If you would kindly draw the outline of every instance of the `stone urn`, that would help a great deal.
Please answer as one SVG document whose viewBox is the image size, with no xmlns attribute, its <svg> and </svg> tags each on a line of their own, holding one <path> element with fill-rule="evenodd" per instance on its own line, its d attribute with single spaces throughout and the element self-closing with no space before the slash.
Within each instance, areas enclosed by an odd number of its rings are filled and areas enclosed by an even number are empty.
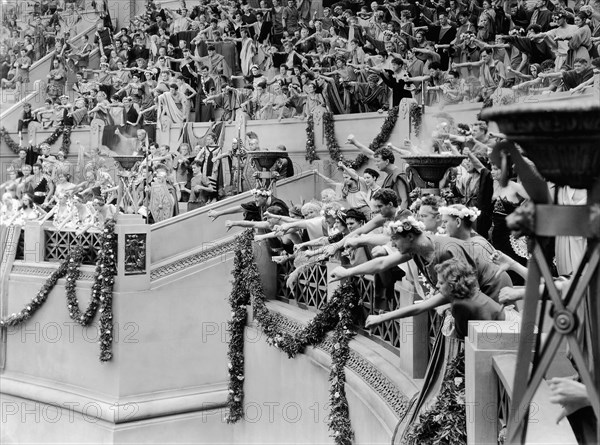
<svg viewBox="0 0 600 445">
<path fill-rule="evenodd" d="M 482 113 L 482 119 L 494 121 L 509 140 L 519 145 L 544 178 L 560 186 L 568 186 L 580 189 L 589 189 L 600 176 L 600 104 L 592 99 L 584 98 L 561 100 L 533 103 L 522 103 L 485 109 Z"/>
<path fill-rule="evenodd" d="M 112 157 L 115 161 L 119 163 L 119 164 L 123 170 L 127 171 L 131 170 L 136 163 L 143 160 L 145 156 L 137 155 L 117 155 Z"/>
<path fill-rule="evenodd" d="M 275 164 L 278 159 L 283 158 L 289 158 L 288 154 L 283 151 L 248 151 L 247 153 L 252 163 L 257 171 L 253 174 L 257 181 L 256 186 L 268 188 L 274 185 L 276 178 L 270 170 Z"/>
<path fill-rule="evenodd" d="M 413 156 L 402 156 L 402 159 L 406 161 L 411 169 L 415 171 L 419 178 L 428 183 L 433 183 L 433 188 L 422 189 L 423 193 L 439 194 L 438 184 L 442 180 L 448 169 L 459 165 L 467 156 L 456 155 L 434 154 L 429 155 Z"/>
</svg>

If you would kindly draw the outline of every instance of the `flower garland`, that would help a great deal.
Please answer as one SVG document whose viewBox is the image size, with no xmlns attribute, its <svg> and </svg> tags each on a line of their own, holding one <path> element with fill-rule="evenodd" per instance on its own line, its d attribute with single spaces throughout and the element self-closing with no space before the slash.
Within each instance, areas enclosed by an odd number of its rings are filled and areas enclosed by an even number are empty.
<svg viewBox="0 0 600 445">
<path fill-rule="evenodd" d="M 31 147 L 39 151 L 41 145 L 44 144 L 53 145 L 62 134 L 63 136 L 61 149 L 67 156 L 69 152 L 71 143 L 72 126 L 61 126 L 56 128 L 48 138 L 39 144 Z M 5 127 L 0 127 L 0 135 L 11 151 L 17 154 L 22 147 L 12 139 Z"/>
<path fill-rule="evenodd" d="M 254 260 L 252 245 L 255 233 L 251 230 L 247 230 L 238 237 L 233 273 L 234 279 L 232 292 L 229 299 L 232 309 L 232 318 L 227 325 L 231 335 L 228 354 L 228 365 L 230 378 L 228 400 L 229 414 L 226 420 L 231 423 L 238 421 L 243 417 L 243 405 L 244 357 L 243 348 L 246 319 L 246 307 L 251 302 L 253 306 L 255 319 L 267 337 L 267 343 L 276 346 L 292 358 L 303 351 L 307 346 L 320 344 L 326 337 L 328 332 L 333 330 L 333 341 L 332 363 L 329 375 L 331 411 L 329 422 L 329 428 L 336 444 L 345 445 L 352 443 L 353 433 L 349 417 L 349 409 L 345 391 L 345 366 L 349 357 L 349 342 L 356 333 L 352 327 L 354 312 L 358 307 L 359 297 L 352 283 L 348 282 L 340 287 L 321 311 L 300 331 L 293 334 L 282 332 L 278 326 L 275 314 L 268 310 L 261 283 L 258 269 Z"/>
<path fill-rule="evenodd" d="M 335 133 L 333 113 L 326 111 L 323 115 L 324 134 L 327 148 L 329 152 L 331 159 L 336 162 L 342 161 L 347 165 L 357 170 L 368 162 L 368 155 L 360 154 L 353 160 L 347 160 L 342 153 L 335 137 Z M 388 141 L 395 126 L 399 115 L 399 107 L 397 106 L 390 109 L 379 132 L 370 144 L 369 148 L 374 151 L 380 148 L 384 143 Z M 314 138 L 314 119 L 311 113 L 307 120 L 307 126 L 306 159 L 310 162 L 320 159 L 316 153 Z"/>
<path fill-rule="evenodd" d="M 306 154 L 305 159 L 311 163 L 316 160 L 320 160 L 320 159 L 316 152 L 314 130 L 314 118 L 312 112 L 308 117 L 307 122 L 306 133 L 307 137 L 306 144 Z"/>
<path fill-rule="evenodd" d="M 97 294 L 100 301 L 100 359 L 103 363 L 112 359 L 113 323 L 113 312 L 112 307 L 114 278 L 117 274 L 117 236 L 115 233 L 116 219 L 110 219 L 105 222 L 103 232 L 101 239 L 101 249 L 98 256 L 96 266 L 96 275 L 94 284 L 92 288 L 93 296 Z"/>
<path fill-rule="evenodd" d="M 114 281 L 114 277 L 117 273 L 115 256 L 117 247 L 117 238 L 114 233 L 115 219 L 108 219 L 105 224 L 100 241 L 101 248 L 97 259 L 94 282 L 92 286 L 90 302 L 85 312 L 81 311 L 76 294 L 76 282 L 80 274 L 79 269 L 83 256 L 83 250 L 80 245 L 74 249 L 68 264 L 67 282 L 66 286 L 67 306 L 71 319 L 83 326 L 88 326 L 98 311 L 100 312 L 100 361 L 109 361 L 112 357 L 112 332 L 113 328 L 112 297 Z"/>
<path fill-rule="evenodd" d="M 414 102 L 410 104 L 409 115 L 410 119 L 411 127 L 416 137 L 420 136 L 422 128 L 422 116 L 423 112 L 422 107 L 418 104 Z"/>
<path fill-rule="evenodd" d="M 83 313 L 81 312 L 76 294 L 76 283 L 80 276 L 80 268 L 83 257 L 83 249 L 81 246 L 77 246 L 72 250 L 71 257 L 68 264 L 68 269 L 66 279 L 66 291 L 67 307 L 69 311 L 69 315 L 72 320 L 83 326 L 87 326 L 91 321 L 96 313 L 98 305 L 97 299 L 94 298 L 93 287 L 92 288 L 92 297 L 87 310 Z"/>
<path fill-rule="evenodd" d="M 23 323 L 32 317 L 35 313 L 43 304 L 47 299 L 49 295 L 56 285 L 59 279 L 65 276 L 67 272 L 70 259 L 69 255 L 50 276 L 42 286 L 36 295 L 28 305 L 18 313 L 14 313 L 0 320 L 0 327 L 8 327 L 17 326 Z"/>
<path fill-rule="evenodd" d="M 465 384 L 464 359 L 464 352 L 460 352 L 456 358 L 449 363 L 436 401 L 432 407 L 421 414 L 419 420 L 407 434 L 407 444 L 445 444 L 452 445 L 467 442 L 466 427 Z"/>
<path fill-rule="evenodd" d="M 92 295 L 90 303 L 85 312 L 81 311 L 76 294 L 76 284 L 80 274 L 80 268 L 83 257 L 83 250 L 80 245 L 71 250 L 65 259 L 46 281 L 40 290 L 30 303 L 18 314 L 14 313 L 4 319 L 0 319 L 0 327 L 17 326 L 31 318 L 36 311 L 40 308 L 56 285 L 59 279 L 66 276 L 66 285 L 65 285 L 67 304 L 70 318 L 83 326 L 89 325 L 100 307 L 100 360 L 104 362 L 112 359 L 112 331 L 113 327 L 112 298 L 114 278 L 117 272 L 116 264 L 117 240 L 114 231 L 116 222 L 113 218 L 106 221 L 101 239 L 101 247 L 96 266 L 96 274 L 92 288 Z"/>
<path fill-rule="evenodd" d="M 392 108 L 388 111 L 388 115 L 386 117 L 378 135 L 374 138 L 369 147 L 372 151 L 375 151 L 388 141 L 395 126 L 399 115 L 399 106 L 397 106 Z"/>
</svg>

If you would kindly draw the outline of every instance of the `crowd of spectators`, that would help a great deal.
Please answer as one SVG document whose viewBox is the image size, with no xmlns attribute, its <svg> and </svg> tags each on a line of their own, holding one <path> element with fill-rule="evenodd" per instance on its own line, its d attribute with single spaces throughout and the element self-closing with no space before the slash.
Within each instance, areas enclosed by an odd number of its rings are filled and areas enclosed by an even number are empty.
<svg viewBox="0 0 600 445">
<path fill-rule="evenodd" d="M 408 174 L 403 177 L 395 170 L 405 171 L 404 161 L 394 157 L 395 148 L 384 147 L 373 152 L 354 140 L 354 144 L 374 159 L 375 169 L 366 168 L 362 175 L 340 163 L 343 180 L 341 187 L 329 188 L 309 202 L 292 206 L 274 197 L 268 189 L 254 189 L 254 201 L 237 206 L 210 211 L 208 215 L 215 219 L 243 212 L 245 218 L 224 220 L 225 226 L 256 229 L 255 241 L 268 240 L 274 263 L 291 265 L 287 283 L 293 294 L 301 284 L 298 279 L 305 269 L 328 259 L 341 264 L 330 273 L 334 280 L 369 274 L 374 275 L 376 293 L 371 312 L 365 323 L 368 328 L 390 320 L 412 316 L 435 309 L 443 316 L 442 331 L 445 336 L 462 339 L 467 335 L 469 320 L 502 320 L 521 323 L 516 303 L 525 297 L 524 281 L 527 275 L 526 263 L 528 256 L 526 239 L 513 236 L 507 225 L 507 216 L 529 200 L 527 193 L 516 174 L 509 172 L 510 181 L 502 182 L 500 169 L 490 161 L 489 155 L 501 136 L 488 134 L 486 122 L 477 122 L 471 125 L 441 125 L 434 134 L 434 141 L 440 149 L 463 153 L 468 158 L 458 167 L 450 170 L 440 185 L 446 189 L 441 195 L 421 194 Z M 586 430 L 595 431 L 595 421 L 584 385 L 573 378 L 553 378 L 552 383 L 552 401 L 562 405 L 581 443 L 586 443 Z M 557 237 L 553 249 L 553 272 L 560 290 L 566 290 L 584 254 L 586 241 L 579 237 Z M 585 191 L 548 184 L 548 195 L 555 196 L 557 204 L 584 205 L 587 197 Z M 396 304 L 394 282 L 405 277 L 413 287 L 417 300 L 414 304 L 387 311 Z M 407 186 L 413 191 L 404 200 L 398 192 Z M 584 324 L 590 322 L 589 315 L 580 320 Z"/>
<path fill-rule="evenodd" d="M 105 125 L 122 125 L 137 138 L 132 154 L 144 155 L 129 179 L 118 185 L 106 169 L 104 152 L 88 153 L 80 180 L 71 182 L 72 169 L 62 152 L 52 156 L 46 144 L 36 154 L 23 147 L 2 186 L 2 224 L 21 224 L 27 220 L 49 221 L 59 229 L 93 230 L 117 212 L 139 212 L 152 221 L 158 216 L 148 212 L 153 191 L 170 197 L 169 215 L 177 214 L 181 200 L 191 209 L 211 203 L 227 194 L 224 176 L 234 177 L 233 162 L 246 156 L 239 140 L 226 152 L 218 147 L 217 134 L 208 134 L 200 145 L 172 147 L 152 142 L 157 125 L 239 119 L 273 119 L 304 118 L 319 110 L 336 114 L 382 111 L 408 97 L 432 107 L 475 101 L 489 104 L 515 94 L 547 94 L 560 91 L 581 91 L 592 84 L 594 73 L 600 73 L 600 10 L 595 2 L 496 0 L 385 1 L 368 4 L 358 1 L 323 2 L 317 9 L 307 0 L 219 1 L 202 0 L 169 10 L 148 2 L 146 11 L 118 31 L 100 22 L 92 42 L 86 38 L 81 48 L 71 48 L 56 11 L 40 9 L 31 26 L 36 32 L 22 39 L 10 30 L 2 36 L 2 87 L 25 84 L 29 66 L 50 49 L 55 49 L 45 106 L 34 110 L 26 104 L 18 129 L 22 137 L 33 121 L 45 128 L 88 126 L 92 119 L 101 119 Z M 369 317 L 367 326 L 448 304 L 452 321 L 445 325 L 446 333 L 464 337 L 468 319 L 518 320 L 518 315 L 507 306 L 523 297 L 524 268 L 527 252 L 524 241 L 511 235 L 505 218 L 529 198 L 517 177 L 504 185 L 499 169 L 488 158 L 498 136 L 489 133 L 486 122 L 440 126 L 433 135 L 435 151 L 466 155 L 464 163 L 448 172 L 441 185 L 443 196 L 419 195 L 418 181 L 398 156 L 416 150 L 413 146 L 369 149 L 350 135 L 347 141 L 374 160 L 374 167 L 359 173 L 340 163 L 341 183 L 304 204 L 291 207 L 274 196 L 269 188 L 254 188 L 254 202 L 208 212 L 214 218 L 244 211 L 244 220 L 226 220 L 226 226 L 256 228 L 258 240 L 268 239 L 275 253 L 274 261 L 294 264 L 287 284 L 293 287 L 304 267 L 334 256 L 344 265 L 333 272 L 334 279 L 374 272 L 382 284 L 378 302 L 384 309 L 398 277 L 408 276 L 427 305 Z M 584 252 L 585 240 L 561 237 L 555 243 L 555 274 L 565 276 L 573 274 Z M 586 191 L 562 188 L 552 191 L 560 204 L 583 204 L 586 200 Z M 97 47 L 101 55 L 100 69 L 88 69 L 88 56 Z M 273 169 L 278 178 L 289 174 L 284 154 Z M 248 150 L 258 150 L 256 135 L 249 135 Z M 69 71 L 76 78 L 66 92 Z"/>
<path fill-rule="evenodd" d="M 55 59 L 48 77 L 48 109 L 67 92 L 70 107 L 79 110 L 74 125 L 86 125 L 92 118 L 135 125 L 156 125 L 163 118 L 173 123 L 234 119 L 241 114 L 250 119 L 277 119 L 306 116 L 319 108 L 336 114 L 381 111 L 409 96 L 426 105 L 446 105 L 469 101 L 490 101 L 520 94 L 535 94 L 582 89 L 590 84 L 594 69 L 599 69 L 600 12 L 593 3 L 576 2 L 571 8 L 565 2 L 505 0 L 462 3 L 457 0 L 376 2 L 324 2 L 317 7 L 307 0 L 244 2 L 230 0 L 222 2 L 199 1 L 170 10 L 149 2 L 146 11 L 118 30 L 112 28 L 108 19 L 99 24 L 94 37 L 75 48 L 69 44 L 69 25 L 56 8 L 47 8 L 45 15 L 36 15 L 23 30 L 10 25 L 3 28 L 1 51 L 3 87 L 18 86 L 28 81 L 28 68 L 42 55 L 55 49 Z M 88 70 L 89 53 L 96 47 L 100 49 L 101 61 L 99 69 Z M 64 6 L 76 15 L 77 3 L 67 2 Z M 119 107 L 127 107 L 124 118 L 120 112 Z M 70 71 L 72 80 L 65 90 Z"/>
<path fill-rule="evenodd" d="M 86 67 L 93 45 L 86 41 L 74 46 L 72 41 L 79 23 L 85 20 L 82 15 L 86 6 L 86 0 L 43 0 L 41 1 L 18 3 L 12 6 L 6 3 L 2 3 L 2 26 L 0 30 L 0 85 L 3 90 L 15 90 L 18 97 L 27 93 L 32 87 L 29 76 L 32 65 L 48 54 L 53 54 L 53 62 L 46 79 L 48 86 L 48 97 L 55 101 L 60 94 L 64 94 L 67 80 L 67 73 Z M 101 17 L 110 20 L 103 8 L 104 0 L 89 4 Z"/>
</svg>

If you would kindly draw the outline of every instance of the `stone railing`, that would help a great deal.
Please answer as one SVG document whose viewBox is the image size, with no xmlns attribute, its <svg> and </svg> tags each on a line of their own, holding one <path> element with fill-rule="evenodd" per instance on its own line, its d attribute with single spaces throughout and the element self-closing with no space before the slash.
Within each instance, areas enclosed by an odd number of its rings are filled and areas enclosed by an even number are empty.
<svg viewBox="0 0 600 445">
<path fill-rule="evenodd" d="M 430 313 L 398 320 L 387 321 L 370 330 L 359 329 L 360 334 L 374 341 L 400 357 L 400 367 L 412 378 L 422 378 L 428 362 L 432 344 L 441 321 L 435 310 Z M 277 283 L 276 298 L 308 310 L 315 311 L 322 308 L 328 302 L 328 297 L 339 283 L 330 283 L 329 272 L 340 264 L 335 262 L 319 262 L 306 267 L 299 275 L 297 282 L 292 289 L 287 287 L 286 280 L 293 268 L 289 263 L 277 266 Z M 378 285 L 373 276 L 367 275 L 356 279 L 357 292 L 361 295 L 361 309 L 358 322 L 359 326 L 364 326 L 364 322 L 369 315 L 378 313 L 384 305 L 386 311 L 391 311 L 414 303 L 416 296 L 405 279 L 396 283 L 393 299 L 378 302 Z"/>
<path fill-rule="evenodd" d="M 18 119 L 20 119 L 25 101 L 30 103 L 34 109 L 43 106 L 46 97 L 47 75 L 51 68 L 51 64 L 54 57 L 54 50 L 39 60 L 32 64 L 30 71 L 30 84 L 24 86 L 29 89 L 14 103 L 14 97 L 6 96 L 6 92 L 3 93 L 3 102 L 2 111 L 0 118 L 2 125 L 10 131 L 16 131 Z M 94 16 L 88 16 L 83 23 L 88 27 L 71 39 L 70 43 L 78 47 L 82 45 L 84 35 L 87 35 L 92 43 L 96 27 L 97 16 L 94 12 Z M 95 48 L 90 56 L 90 68 L 94 67 L 99 63 L 98 50 Z M 73 78 L 73 74 L 69 74 L 69 78 Z"/>
<path fill-rule="evenodd" d="M 465 375 L 466 383 L 465 402 L 467 409 L 467 436 L 469 445 L 482 444 L 505 443 L 506 427 L 511 415 L 511 402 L 516 366 L 516 354 L 519 344 L 519 326 L 513 322 L 471 321 L 469 325 L 469 336 L 465 340 Z M 550 403 L 550 389 L 544 381 L 540 386 L 529 407 L 529 422 L 525 444 L 576 444 L 577 441 L 566 418 L 557 425 L 561 409 L 560 405 Z"/>
</svg>

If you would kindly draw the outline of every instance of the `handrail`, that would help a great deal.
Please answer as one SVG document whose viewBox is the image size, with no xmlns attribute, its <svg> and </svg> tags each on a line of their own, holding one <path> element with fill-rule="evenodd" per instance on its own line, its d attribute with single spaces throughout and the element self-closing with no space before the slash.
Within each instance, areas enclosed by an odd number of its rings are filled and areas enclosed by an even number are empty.
<svg viewBox="0 0 600 445">
<path fill-rule="evenodd" d="M 32 103 L 34 107 L 41 106 L 46 98 L 45 90 L 46 82 L 46 76 L 50 70 L 50 64 L 56 52 L 52 51 L 39 60 L 32 64 L 30 71 L 30 83 L 34 85 L 34 90 L 4 111 L 0 115 L 0 121 L 2 126 L 6 127 L 16 123 L 19 118 L 23 108 L 23 104 L 27 102 Z M 95 31 L 97 25 L 93 24 L 85 30 L 71 39 L 70 43 L 76 43 L 83 38 L 84 35 L 92 35 Z M 98 50 L 97 48 L 92 51 L 91 58 Z"/>
<path fill-rule="evenodd" d="M 223 238 L 227 235 L 227 230 L 223 224 L 224 218 L 219 219 L 214 224 L 208 216 L 208 211 L 220 208 L 226 208 L 239 205 L 252 199 L 252 195 L 248 191 L 225 199 L 152 225 L 151 230 L 153 242 L 151 247 L 150 260 L 152 265 L 159 263 L 170 257 L 175 257 L 203 245 L 212 246 L 215 240 Z M 300 195 L 299 191 L 305 190 L 304 196 L 314 196 L 317 192 L 319 173 L 315 171 L 307 171 L 293 177 L 284 179 L 277 182 L 277 197 L 286 201 L 292 198 L 296 199 Z M 230 217 L 240 219 L 234 213 Z"/>
<path fill-rule="evenodd" d="M 408 319 L 387 321 L 369 330 L 359 328 L 360 334 L 402 357 L 403 369 L 416 378 L 421 378 L 431 353 L 431 348 L 442 319 L 434 310 L 429 313 Z M 341 264 L 333 261 L 323 261 L 314 263 L 303 268 L 293 289 L 287 288 L 286 281 L 295 266 L 288 263 L 278 264 L 276 276 L 277 286 L 276 295 L 277 299 L 310 311 L 317 311 L 327 303 L 331 285 L 328 270 Z M 373 275 L 365 275 L 355 279 L 357 291 L 361 296 L 361 309 L 357 323 L 362 326 L 369 315 L 376 314 L 385 307 L 385 311 L 392 311 L 404 306 L 414 303 L 416 295 L 404 281 L 394 283 L 394 299 L 384 299 L 380 285 Z"/>
<path fill-rule="evenodd" d="M 561 413 L 561 406 L 550 402 L 551 393 L 547 384 L 543 382 L 540 386 L 530 406 L 529 423 L 526 441 L 527 444 L 571 444 L 578 443 L 569 424 L 566 419 L 557 425 L 556 421 Z M 497 377 L 498 387 L 498 402 L 495 413 L 497 417 L 498 444 L 503 444 L 506 432 L 506 425 L 511 416 L 511 403 L 516 365 L 516 354 L 511 353 L 493 356 L 493 369 Z"/>
</svg>

